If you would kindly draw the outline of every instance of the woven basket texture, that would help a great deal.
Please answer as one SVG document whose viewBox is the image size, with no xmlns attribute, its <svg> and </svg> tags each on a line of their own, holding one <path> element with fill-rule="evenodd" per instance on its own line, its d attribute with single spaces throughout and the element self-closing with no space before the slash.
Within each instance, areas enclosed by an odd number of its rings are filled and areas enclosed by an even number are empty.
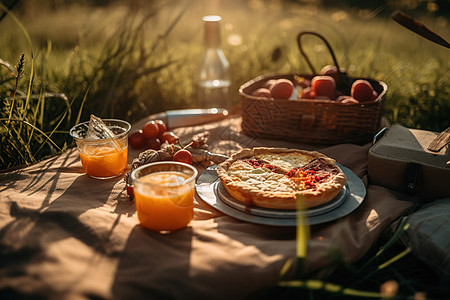
<svg viewBox="0 0 450 300">
<path fill-rule="evenodd" d="M 268 80 L 284 78 L 294 82 L 294 74 L 287 74 L 283 75 L 267 75 L 258 77 L 242 85 L 239 90 L 242 103 L 242 129 L 245 134 L 252 137 L 288 140 L 306 144 L 331 145 L 345 143 L 363 144 L 369 142 L 379 130 L 382 112 L 382 107 L 386 97 L 387 86 L 384 82 L 366 78 L 349 78 L 350 83 L 357 79 L 364 79 L 369 81 L 379 95 L 375 101 L 353 104 L 345 104 L 331 100 L 302 99 L 298 100 L 270 99 L 252 96 L 253 92 L 264 85 Z M 314 75 L 299 75 L 310 80 Z"/>
</svg>

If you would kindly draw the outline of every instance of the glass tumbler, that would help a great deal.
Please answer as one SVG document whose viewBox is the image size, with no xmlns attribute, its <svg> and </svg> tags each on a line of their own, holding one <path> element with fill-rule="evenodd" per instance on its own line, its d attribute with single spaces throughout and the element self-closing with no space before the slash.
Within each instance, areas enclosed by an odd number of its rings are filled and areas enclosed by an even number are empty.
<svg viewBox="0 0 450 300">
<path fill-rule="evenodd" d="M 132 126 L 126 121 L 114 119 L 103 119 L 103 123 L 116 135 L 112 138 L 93 138 L 88 136 L 89 121 L 81 123 L 71 128 L 70 135 L 75 139 L 84 171 L 91 177 L 98 179 L 107 179 L 116 177 L 124 173 L 127 167 L 128 151 L 128 133 Z"/>
<path fill-rule="evenodd" d="M 147 164 L 137 168 L 131 174 L 138 218 L 142 226 L 148 229 L 161 232 L 168 231 L 172 231 L 184 228 L 189 224 L 193 217 L 194 200 L 195 190 L 195 180 L 198 174 L 197 169 L 191 165 L 185 163 L 169 161 L 165 161 Z"/>
</svg>

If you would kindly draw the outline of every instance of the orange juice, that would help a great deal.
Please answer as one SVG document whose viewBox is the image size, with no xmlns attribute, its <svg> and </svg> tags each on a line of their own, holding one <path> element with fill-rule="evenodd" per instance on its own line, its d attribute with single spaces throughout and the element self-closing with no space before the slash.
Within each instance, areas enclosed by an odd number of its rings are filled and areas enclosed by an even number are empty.
<svg viewBox="0 0 450 300">
<path fill-rule="evenodd" d="M 125 170 L 127 166 L 128 146 L 128 133 L 132 126 L 126 121 L 115 119 L 101 119 L 92 115 L 90 121 L 80 123 L 72 127 L 69 132 L 76 142 L 77 148 L 80 154 L 81 163 L 86 174 L 97 179 L 109 179 L 121 175 Z"/>
<path fill-rule="evenodd" d="M 93 146 L 86 146 L 82 154 L 80 151 L 80 156 L 83 167 L 86 173 L 91 176 L 101 178 L 115 177 L 115 176 L 119 175 L 125 171 L 127 165 L 128 147 L 121 147 L 120 149 L 116 147 L 100 146 L 91 145 Z"/>
<path fill-rule="evenodd" d="M 139 179 L 139 184 L 135 184 L 134 192 L 138 217 L 141 225 L 149 229 L 159 231 L 170 231 L 180 229 L 186 227 L 193 217 L 193 212 L 194 184 L 186 184 L 185 181 L 190 177 L 182 172 L 168 171 L 147 174 Z"/>
</svg>

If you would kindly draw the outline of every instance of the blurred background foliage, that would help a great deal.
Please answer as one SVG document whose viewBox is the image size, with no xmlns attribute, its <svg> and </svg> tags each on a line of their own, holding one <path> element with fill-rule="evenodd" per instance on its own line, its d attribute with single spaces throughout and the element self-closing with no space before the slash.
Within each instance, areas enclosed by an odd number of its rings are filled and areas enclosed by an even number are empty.
<svg viewBox="0 0 450 300">
<path fill-rule="evenodd" d="M 389 87 L 387 100 L 384 107 L 384 116 L 392 123 L 398 123 L 409 127 L 441 131 L 450 125 L 450 71 L 449 50 L 425 40 L 395 23 L 390 17 L 394 11 L 401 10 L 422 22 L 450 41 L 449 1 L 413 0 L 356 1 L 306 0 L 205 0 L 111 1 L 29 0 L 25 1 L 1 0 L 3 7 L 0 11 L 0 110 L 2 142 L 0 148 L 0 169 L 33 162 L 58 153 L 74 144 L 67 131 L 77 122 L 87 120 L 90 114 L 124 119 L 134 122 L 150 114 L 170 109 L 197 107 L 196 94 L 196 73 L 203 49 L 201 16 L 208 14 L 219 14 L 223 16 L 222 33 L 223 49 L 232 67 L 232 102 L 239 105 L 238 89 L 240 85 L 259 75 L 273 73 L 311 73 L 298 50 L 295 36 L 301 31 L 315 31 L 325 36 L 332 46 L 340 64 L 353 77 L 368 77 L 385 81 Z M 326 48 L 319 40 L 313 38 L 305 40 L 305 47 L 317 69 L 332 62 Z M 14 67 L 23 52 L 25 56 L 25 70 L 18 82 L 17 94 L 14 98 Z"/>
</svg>

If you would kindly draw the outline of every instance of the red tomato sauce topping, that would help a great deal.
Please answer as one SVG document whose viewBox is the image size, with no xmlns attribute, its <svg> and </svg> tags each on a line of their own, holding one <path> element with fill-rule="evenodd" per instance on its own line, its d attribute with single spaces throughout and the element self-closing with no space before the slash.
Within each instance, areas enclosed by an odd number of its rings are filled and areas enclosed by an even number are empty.
<svg viewBox="0 0 450 300">
<path fill-rule="evenodd" d="M 255 159 L 247 159 L 249 160 L 245 160 L 245 162 L 251 165 L 255 168 L 262 168 L 262 167 L 266 168 L 275 173 L 283 173 L 279 168 L 273 165 L 267 163 L 261 160 Z"/>
<path fill-rule="evenodd" d="M 315 159 L 303 167 L 299 167 L 291 169 L 285 176 L 293 180 L 296 184 L 303 183 L 306 190 L 307 189 L 314 189 L 317 187 L 316 184 L 326 181 L 332 174 L 336 172 L 335 168 L 330 168 L 326 161 L 321 159 Z"/>
</svg>

